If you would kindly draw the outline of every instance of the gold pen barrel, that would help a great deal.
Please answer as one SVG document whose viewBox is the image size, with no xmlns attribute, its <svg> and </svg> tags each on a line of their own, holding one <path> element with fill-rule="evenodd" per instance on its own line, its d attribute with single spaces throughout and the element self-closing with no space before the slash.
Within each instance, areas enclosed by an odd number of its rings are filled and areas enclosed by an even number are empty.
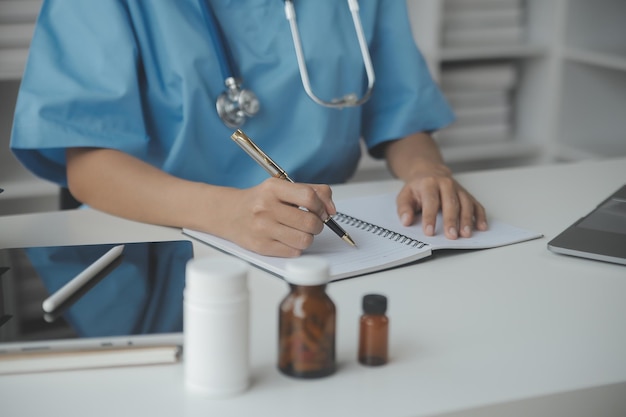
<svg viewBox="0 0 626 417">
<path fill-rule="evenodd" d="M 282 168 L 277 164 L 267 155 L 241 130 L 238 129 L 231 134 L 231 139 L 237 143 L 244 151 L 258 163 L 273 177 L 286 180 L 292 183 L 294 182 Z M 330 217 L 323 222 L 330 228 L 330 229 L 346 242 L 356 248 L 356 244 L 352 238 Z M 303 210 L 307 210 L 306 208 L 302 208 Z"/>
<path fill-rule="evenodd" d="M 286 180 L 293 183 L 293 182 L 286 172 L 258 147 L 244 132 L 238 129 L 231 135 L 231 139 L 237 143 L 244 151 L 258 163 L 273 177 Z"/>
</svg>

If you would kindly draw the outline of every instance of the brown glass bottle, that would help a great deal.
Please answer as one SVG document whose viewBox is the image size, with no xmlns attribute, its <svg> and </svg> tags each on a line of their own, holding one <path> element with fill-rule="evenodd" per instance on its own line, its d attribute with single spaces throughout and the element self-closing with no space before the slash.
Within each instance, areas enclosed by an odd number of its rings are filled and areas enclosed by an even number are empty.
<svg viewBox="0 0 626 417">
<path fill-rule="evenodd" d="M 359 344 L 358 359 L 361 364 L 371 366 L 378 366 L 386 364 L 388 360 L 389 320 L 386 315 L 387 305 L 387 299 L 385 296 L 376 294 L 369 294 L 363 297 L 363 313 L 360 318 L 359 335 Z"/>
<path fill-rule="evenodd" d="M 280 304 L 279 313 L 279 348 L 278 367 L 281 372 L 292 377 L 303 378 L 316 378 L 326 376 L 336 371 L 335 348 L 336 307 L 326 292 L 326 287 L 329 278 L 327 262 L 319 258 L 311 257 L 302 257 L 289 263 L 287 267 L 288 274 L 285 278 L 289 283 L 290 291 Z"/>
</svg>

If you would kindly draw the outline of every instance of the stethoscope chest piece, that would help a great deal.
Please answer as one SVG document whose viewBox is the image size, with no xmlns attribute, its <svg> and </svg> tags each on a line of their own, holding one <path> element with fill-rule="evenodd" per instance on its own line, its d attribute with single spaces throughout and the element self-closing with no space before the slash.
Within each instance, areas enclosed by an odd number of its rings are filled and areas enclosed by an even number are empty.
<svg viewBox="0 0 626 417">
<path fill-rule="evenodd" d="M 246 89 L 242 89 L 239 81 L 232 77 L 225 78 L 225 84 L 227 88 L 218 98 L 216 102 L 217 113 L 227 127 L 232 128 L 238 128 L 244 124 L 248 117 L 252 117 L 258 113 L 260 106 L 259 101 L 256 96 L 252 91 Z"/>
</svg>

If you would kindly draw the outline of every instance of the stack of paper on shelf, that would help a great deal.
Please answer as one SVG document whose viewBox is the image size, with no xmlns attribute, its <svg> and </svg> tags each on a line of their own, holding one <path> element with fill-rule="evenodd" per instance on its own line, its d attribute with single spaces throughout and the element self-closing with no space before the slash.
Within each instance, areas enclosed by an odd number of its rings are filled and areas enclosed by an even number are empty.
<svg viewBox="0 0 626 417">
<path fill-rule="evenodd" d="M 437 139 L 441 145 L 466 145 L 478 143 L 493 143 L 507 140 L 512 136 L 511 107 L 511 97 L 517 81 L 515 65 L 511 62 L 497 63 L 459 65 L 442 69 L 441 87 L 455 112 L 457 119 L 453 125 L 437 133 Z"/>
<path fill-rule="evenodd" d="M 28 48 L 34 29 L 34 23 L 3 24 L 0 24 L 0 48 L 5 49 L 21 49 Z"/>
<path fill-rule="evenodd" d="M 42 0 L 0 0 L 0 75 L 9 74 L 15 74 L 19 75 L 23 70 L 28 54 L 28 50 L 34 29 L 36 20 L 41 6 Z"/>
<path fill-rule="evenodd" d="M 442 36 L 444 46 L 451 47 L 473 47 L 515 44 L 524 40 L 524 13 L 522 0 L 445 0 L 444 5 L 443 31 Z"/>
</svg>

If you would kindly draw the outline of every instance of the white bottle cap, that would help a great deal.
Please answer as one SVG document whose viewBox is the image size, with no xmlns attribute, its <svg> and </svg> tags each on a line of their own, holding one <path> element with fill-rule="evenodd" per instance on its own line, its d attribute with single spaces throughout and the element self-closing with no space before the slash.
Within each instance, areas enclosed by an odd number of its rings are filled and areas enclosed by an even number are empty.
<svg viewBox="0 0 626 417">
<path fill-rule="evenodd" d="M 288 261 L 286 265 L 286 274 L 284 278 L 288 283 L 296 285 L 309 286 L 325 285 L 329 282 L 330 274 L 329 265 L 327 260 L 323 258 L 315 256 L 302 256 L 302 257 Z"/>
<path fill-rule="evenodd" d="M 247 280 L 248 264 L 242 260 L 232 257 L 207 257 L 205 258 L 195 258 L 189 261 L 186 266 L 186 274 L 185 295 L 188 301 L 202 302 L 212 298 L 225 298 L 231 296 L 236 296 L 247 290 Z"/>
</svg>

